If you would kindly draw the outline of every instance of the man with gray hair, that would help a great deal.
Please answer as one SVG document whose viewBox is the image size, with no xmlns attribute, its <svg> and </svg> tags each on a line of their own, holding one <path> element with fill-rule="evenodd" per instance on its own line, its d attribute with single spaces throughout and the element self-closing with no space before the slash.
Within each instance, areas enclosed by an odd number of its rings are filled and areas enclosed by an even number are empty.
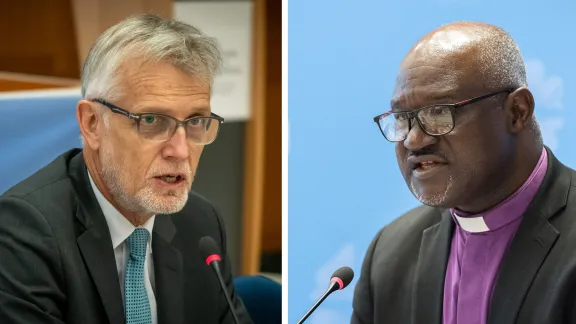
<svg viewBox="0 0 576 324">
<path fill-rule="evenodd" d="M 153 15 L 143 15 L 129 18 L 106 30 L 96 41 L 89 53 L 82 70 L 82 100 L 78 101 L 76 113 L 84 148 L 70 150 L 30 177 L 0 196 L 0 323 L 112 323 L 235 323 L 224 293 L 215 274 L 206 264 L 199 247 L 199 240 L 207 235 L 215 240 L 221 252 L 220 268 L 236 313 L 243 324 L 252 322 L 234 289 L 223 221 L 212 204 L 190 190 L 203 148 L 215 140 L 223 118 L 211 112 L 210 98 L 213 79 L 221 64 L 221 57 L 215 41 L 191 26 L 174 20 L 165 20 Z"/>
<path fill-rule="evenodd" d="M 562 164 L 543 143 L 534 113 L 534 99 L 528 88 L 522 55 L 514 40 L 501 28 L 484 23 L 460 22 L 439 27 L 418 41 L 401 63 L 389 111 L 373 118 L 386 141 L 394 143 L 400 170 L 411 192 L 424 206 L 413 209 L 380 230 L 369 246 L 355 290 L 351 323 L 474 324 L 497 323 L 548 324 L 576 322 L 576 254 L 573 249 L 576 238 L 576 189 L 576 172 Z"/>
</svg>

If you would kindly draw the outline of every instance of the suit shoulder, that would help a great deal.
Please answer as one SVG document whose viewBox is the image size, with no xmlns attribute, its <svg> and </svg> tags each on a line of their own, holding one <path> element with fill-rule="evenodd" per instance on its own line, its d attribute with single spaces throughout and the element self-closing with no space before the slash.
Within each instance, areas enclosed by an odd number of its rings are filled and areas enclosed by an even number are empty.
<svg viewBox="0 0 576 324">
<path fill-rule="evenodd" d="M 374 237 L 366 254 L 363 269 L 375 275 L 370 279 L 374 282 L 379 282 L 393 280 L 398 280 L 399 276 L 403 278 L 409 278 L 417 262 L 417 256 L 421 247 L 422 235 L 426 229 L 438 224 L 442 221 L 443 210 L 427 206 L 421 206 L 410 210 L 382 228 Z"/>
<path fill-rule="evenodd" d="M 423 230 L 441 221 L 442 214 L 442 210 L 440 209 L 423 205 L 412 209 L 400 216 L 383 228 L 383 231 L 406 231 Z"/>
<path fill-rule="evenodd" d="M 186 203 L 186 208 L 190 208 L 198 212 L 199 210 L 208 213 L 214 213 L 215 209 L 215 207 L 213 203 L 205 197 L 197 192 L 193 191 L 190 191 L 187 204 Z"/>
<path fill-rule="evenodd" d="M 178 243 L 183 247 L 195 245 L 200 238 L 204 236 L 212 236 L 216 241 L 221 243 L 220 247 L 222 251 L 226 251 L 225 238 L 225 229 L 222 217 L 213 203 L 203 196 L 194 191 L 190 191 L 187 203 L 183 209 L 177 213 L 173 214 L 171 218 L 177 229 L 178 236 L 183 243 Z"/>
<path fill-rule="evenodd" d="M 208 227 L 213 228 L 220 228 L 221 224 L 221 217 L 219 214 L 218 210 L 212 202 L 200 194 L 194 191 L 190 191 L 187 202 L 184 208 L 173 217 L 174 221 L 181 224 L 183 226 Z"/>
<path fill-rule="evenodd" d="M 70 186 L 69 182 L 68 167 L 69 160 L 80 152 L 77 148 L 61 155 L 48 164 L 20 182 L 16 184 L 0 196 L 0 198 L 5 198 L 10 197 L 19 198 L 25 200 L 33 200 L 37 196 L 41 197 L 45 200 L 51 198 L 55 199 L 61 194 L 62 190 L 55 190 L 56 187 L 65 186 Z"/>
<path fill-rule="evenodd" d="M 403 214 L 382 228 L 377 234 L 374 240 L 378 242 L 378 245 L 385 244 L 389 244 L 389 242 L 394 242 L 394 244 L 402 244 L 414 240 L 419 241 L 421 235 L 424 230 L 440 222 L 442 218 L 442 209 L 427 206 L 423 205 L 412 209 Z"/>
</svg>

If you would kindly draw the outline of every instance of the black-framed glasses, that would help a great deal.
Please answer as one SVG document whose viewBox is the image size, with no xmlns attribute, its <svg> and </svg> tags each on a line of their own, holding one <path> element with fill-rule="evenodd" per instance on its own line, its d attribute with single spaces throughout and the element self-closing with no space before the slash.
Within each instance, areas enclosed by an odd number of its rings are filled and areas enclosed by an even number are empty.
<svg viewBox="0 0 576 324">
<path fill-rule="evenodd" d="M 413 120 L 417 121 L 421 129 L 427 134 L 431 136 L 439 136 L 448 134 L 454 129 L 455 123 L 454 112 L 457 109 L 502 93 L 512 93 L 514 89 L 505 89 L 486 94 L 481 96 L 451 104 L 436 104 L 423 107 L 416 110 L 408 111 L 389 111 L 374 117 L 374 122 L 376 122 L 383 136 L 390 142 L 399 142 L 404 141 L 414 124 Z"/>
<path fill-rule="evenodd" d="M 217 136 L 220 126 L 224 122 L 224 118 L 212 113 L 211 116 L 195 116 L 185 120 L 181 121 L 171 116 L 158 113 L 143 113 L 135 114 L 112 104 L 102 99 L 93 99 L 89 101 L 101 104 L 109 108 L 113 112 L 129 118 L 135 121 L 138 134 L 143 138 L 155 142 L 164 142 L 170 139 L 174 134 L 179 126 L 184 127 L 188 140 L 195 144 L 202 145 L 207 145 L 213 142 Z"/>
</svg>

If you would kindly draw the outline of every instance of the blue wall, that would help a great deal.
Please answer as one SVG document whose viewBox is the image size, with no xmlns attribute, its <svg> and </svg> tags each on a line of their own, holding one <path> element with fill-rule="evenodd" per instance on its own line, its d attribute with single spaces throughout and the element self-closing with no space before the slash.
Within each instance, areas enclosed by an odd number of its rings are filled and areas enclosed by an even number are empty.
<svg viewBox="0 0 576 324">
<path fill-rule="evenodd" d="M 73 147 L 81 147 L 79 136 L 80 134 L 75 115 L 76 104 L 80 98 L 79 94 L 53 97 L 24 97 L 7 99 L 0 96 L 0 193 L 2 193 L 18 182 L 35 172 L 62 153 Z"/>
</svg>

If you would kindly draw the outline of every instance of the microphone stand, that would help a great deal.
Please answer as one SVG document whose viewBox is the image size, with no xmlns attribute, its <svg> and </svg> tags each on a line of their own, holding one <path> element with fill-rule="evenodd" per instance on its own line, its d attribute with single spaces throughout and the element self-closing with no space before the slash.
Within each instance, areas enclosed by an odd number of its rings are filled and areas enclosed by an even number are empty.
<svg viewBox="0 0 576 324">
<path fill-rule="evenodd" d="M 297 323 L 298 324 L 302 324 L 314 311 L 334 290 L 335 292 L 336 282 L 332 281 L 331 280 L 329 288 L 326 291 L 318 300 L 312 307 Z"/>
<path fill-rule="evenodd" d="M 215 271 L 218 277 L 218 280 L 220 284 L 225 295 L 225 296 L 230 308 L 230 311 L 236 324 L 240 324 L 240 322 L 234 310 L 234 306 L 232 302 L 231 298 L 225 285 L 224 280 L 222 276 L 219 268 L 219 264 L 217 262 L 213 262 L 212 265 L 216 271 Z"/>
</svg>

